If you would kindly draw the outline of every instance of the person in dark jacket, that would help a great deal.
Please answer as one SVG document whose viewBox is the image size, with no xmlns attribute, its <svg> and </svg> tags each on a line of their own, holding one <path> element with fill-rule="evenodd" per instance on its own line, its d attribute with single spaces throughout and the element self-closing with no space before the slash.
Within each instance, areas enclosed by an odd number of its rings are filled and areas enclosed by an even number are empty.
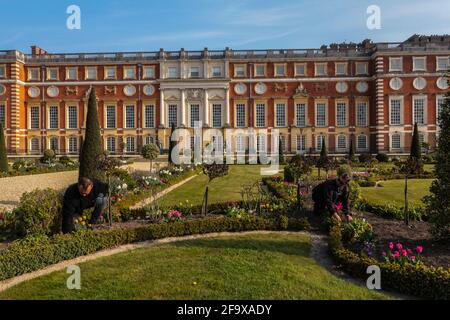
<svg viewBox="0 0 450 320">
<path fill-rule="evenodd" d="M 325 211 L 329 213 L 330 216 L 340 221 L 339 210 L 342 210 L 347 222 L 352 221 L 352 215 L 350 211 L 349 196 L 349 189 L 348 184 L 350 180 L 349 174 L 345 173 L 336 179 L 325 181 L 314 188 L 312 196 L 314 203 L 314 213 L 319 214 Z"/>
<path fill-rule="evenodd" d="M 97 221 L 100 215 L 107 206 L 108 202 L 108 185 L 99 181 L 93 180 L 86 177 L 83 177 L 79 179 L 78 183 L 69 186 L 65 193 L 63 202 L 62 213 L 62 229 L 63 233 L 69 233 L 75 231 L 74 220 L 75 216 L 81 216 L 84 210 L 90 208 L 94 207 L 94 209 L 89 224 L 95 224 Z"/>
</svg>

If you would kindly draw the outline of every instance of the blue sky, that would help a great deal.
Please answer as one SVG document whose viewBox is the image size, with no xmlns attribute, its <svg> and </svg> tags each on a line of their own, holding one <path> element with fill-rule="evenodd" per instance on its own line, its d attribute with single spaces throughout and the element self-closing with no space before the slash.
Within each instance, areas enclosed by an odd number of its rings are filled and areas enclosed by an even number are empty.
<svg viewBox="0 0 450 320">
<path fill-rule="evenodd" d="M 0 0 L 0 49 L 16 49 L 29 52 L 29 46 L 36 44 L 51 52 L 157 51 L 161 48 L 176 50 L 183 48 L 190 50 L 201 50 L 205 47 L 212 49 L 222 49 L 229 47 L 236 49 L 297 48 L 317 48 L 324 44 L 347 41 L 359 42 L 367 37 L 376 41 L 401 41 L 413 34 L 437 34 L 450 33 L 450 0 L 339 0 L 201 0 L 130 0 L 126 1 L 110 0 L 54 0 L 22 1 Z M 66 29 L 67 7 L 73 3 L 81 8 L 81 30 L 70 30 Z M 366 27 L 367 7 L 374 4 L 381 8 L 381 30 L 370 30 Z"/>
</svg>

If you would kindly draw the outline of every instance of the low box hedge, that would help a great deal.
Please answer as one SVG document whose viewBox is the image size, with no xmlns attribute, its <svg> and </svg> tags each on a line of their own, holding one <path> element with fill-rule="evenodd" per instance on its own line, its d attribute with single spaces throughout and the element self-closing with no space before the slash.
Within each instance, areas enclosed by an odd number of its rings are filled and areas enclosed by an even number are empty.
<svg viewBox="0 0 450 320">
<path fill-rule="evenodd" d="M 400 220 L 404 220 L 404 208 L 391 203 L 383 204 L 376 204 L 365 199 L 361 199 L 352 205 L 356 210 L 368 212 L 375 214 L 384 218 Z M 410 206 L 409 209 L 410 220 L 422 220 L 426 221 L 428 217 L 427 217 L 425 209 L 420 207 L 414 207 Z"/>
<path fill-rule="evenodd" d="M 94 253 L 101 250 L 113 248 L 121 245 L 170 237 L 219 232 L 236 232 L 260 230 L 309 230 L 309 223 L 304 219 L 267 219 L 253 216 L 239 219 L 237 218 L 223 217 L 193 220 L 172 223 L 152 224 L 136 228 L 95 231 L 87 231 L 63 235 L 59 234 L 49 237 L 25 239 L 14 243 L 6 249 L 0 251 L 0 280 L 4 280 L 30 272 L 36 271 L 53 264 Z"/>
<path fill-rule="evenodd" d="M 342 238 L 340 226 L 336 224 L 331 227 L 329 235 L 329 248 L 335 261 L 344 271 L 353 276 L 365 279 L 369 278 L 366 271 L 369 266 L 376 265 L 380 267 L 381 273 L 381 284 L 384 289 L 389 289 L 397 291 L 403 294 L 415 296 L 428 299 L 433 299 L 446 300 L 450 299 L 450 269 L 438 268 L 428 266 L 421 264 L 416 265 L 410 264 L 401 265 L 396 263 L 380 262 L 373 258 L 367 257 L 363 257 L 350 250 L 345 248 L 342 242 Z"/>
</svg>

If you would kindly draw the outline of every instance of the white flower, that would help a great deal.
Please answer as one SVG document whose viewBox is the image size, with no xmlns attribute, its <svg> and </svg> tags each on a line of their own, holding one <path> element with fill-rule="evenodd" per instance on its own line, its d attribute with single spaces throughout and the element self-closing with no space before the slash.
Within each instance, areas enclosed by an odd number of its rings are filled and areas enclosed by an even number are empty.
<svg viewBox="0 0 450 320">
<path fill-rule="evenodd" d="M 122 186 L 123 189 L 127 189 L 128 186 L 125 182 Z"/>
</svg>

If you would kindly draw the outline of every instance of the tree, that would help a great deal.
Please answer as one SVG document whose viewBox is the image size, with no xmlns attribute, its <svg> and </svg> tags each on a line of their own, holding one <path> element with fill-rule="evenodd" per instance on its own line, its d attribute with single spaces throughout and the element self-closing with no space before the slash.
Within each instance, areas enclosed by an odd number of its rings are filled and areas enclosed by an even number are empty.
<svg viewBox="0 0 450 320">
<path fill-rule="evenodd" d="M 325 140 L 323 137 L 322 146 L 319 159 L 317 161 L 316 165 L 318 169 L 318 177 L 320 180 L 321 176 L 321 169 L 326 169 L 328 165 L 329 160 L 330 160 L 328 156 Z"/>
<path fill-rule="evenodd" d="M 410 157 L 405 161 L 398 161 L 396 164 L 400 173 L 403 173 L 405 178 L 404 189 L 404 220 L 407 227 L 410 223 L 409 210 L 409 197 L 408 184 L 409 176 L 416 173 L 421 172 L 423 167 L 422 160 L 414 157 Z"/>
<path fill-rule="evenodd" d="M 279 139 L 278 146 L 279 164 L 284 164 L 285 162 L 282 145 L 282 139 L 280 135 Z"/>
<path fill-rule="evenodd" d="M 9 169 L 8 167 L 7 154 L 5 139 L 4 133 L 3 126 L 2 122 L 0 122 L 0 172 L 4 173 L 8 173 Z"/>
<path fill-rule="evenodd" d="M 300 155 L 295 155 L 291 160 L 289 166 L 295 180 L 294 182 L 297 184 L 297 205 L 300 205 L 301 199 L 301 182 L 303 178 L 310 176 L 311 172 L 311 168 L 312 164 L 310 160 Z M 310 185 L 306 184 L 306 188 L 309 193 L 309 186 Z"/>
<path fill-rule="evenodd" d="M 176 129 L 175 124 L 176 123 L 172 123 L 171 130 L 171 135 L 169 141 L 169 148 L 168 161 L 169 165 L 173 165 L 172 152 L 175 146 L 175 141 L 172 141 L 172 138 Z"/>
<path fill-rule="evenodd" d="M 420 142 L 419 135 L 418 125 L 419 124 L 415 123 L 411 146 L 410 155 L 411 158 L 414 158 L 418 160 L 422 159 L 422 155 Z"/>
<path fill-rule="evenodd" d="M 146 144 L 148 145 L 144 145 L 141 150 L 141 155 L 146 159 L 150 161 L 150 174 L 153 170 L 153 161 L 159 156 L 160 152 L 160 150 L 157 145 L 153 144 Z"/>
<path fill-rule="evenodd" d="M 353 162 L 355 158 L 354 141 L 353 137 L 351 137 L 350 140 L 350 144 L 348 158 L 349 163 L 352 163 Z"/>
<path fill-rule="evenodd" d="M 436 153 L 436 164 L 434 169 L 436 178 L 430 188 L 430 195 L 425 198 L 426 207 L 430 220 L 433 225 L 432 231 L 436 237 L 445 239 L 450 237 L 450 151 L 450 91 L 447 95 L 439 117 L 439 135 Z"/>
<path fill-rule="evenodd" d="M 79 152 L 79 161 L 81 161 L 82 153 L 82 151 L 84 140 L 82 135 L 80 138 L 80 144 L 78 152 Z"/>
<path fill-rule="evenodd" d="M 92 179 L 96 179 L 103 180 L 104 176 L 101 170 L 97 169 L 97 160 L 99 156 L 103 154 L 102 141 L 100 133 L 100 128 L 98 119 L 97 100 L 95 89 L 91 88 L 89 96 L 86 123 L 86 132 L 81 154 L 79 176 L 82 177 L 88 177 Z"/>
<path fill-rule="evenodd" d="M 202 206 L 202 214 L 207 215 L 208 211 L 208 197 L 209 185 L 211 181 L 219 177 L 227 176 L 228 172 L 228 165 L 226 164 L 221 164 L 213 163 L 211 164 L 204 164 L 203 167 L 203 173 L 208 176 L 208 181 L 205 190 Z"/>
<path fill-rule="evenodd" d="M 104 152 L 97 157 L 96 168 L 102 172 L 106 175 L 106 179 L 108 183 L 108 215 L 109 225 L 112 226 L 112 221 L 113 219 L 112 214 L 111 195 L 112 197 L 111 182 L 111 178 L 114 174 L 116 170 L 120 165 L 120 162 L 116 159 L 108 157 L 107 152 Z"/>
</svg>

